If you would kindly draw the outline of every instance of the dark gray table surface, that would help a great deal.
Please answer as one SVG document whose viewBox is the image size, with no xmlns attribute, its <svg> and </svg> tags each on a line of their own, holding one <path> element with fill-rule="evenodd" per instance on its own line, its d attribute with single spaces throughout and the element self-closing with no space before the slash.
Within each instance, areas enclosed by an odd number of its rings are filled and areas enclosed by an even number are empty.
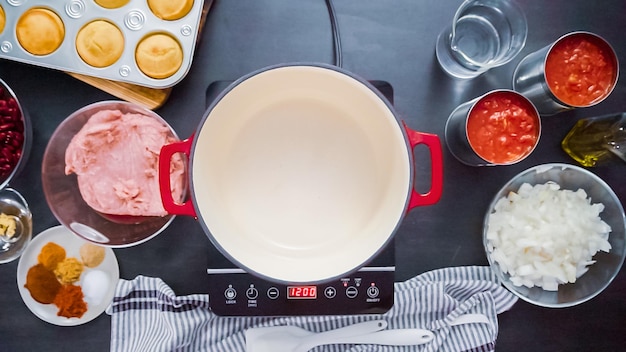
<svg viewBox="0 0 626 352">
<path fill-rule="evenodd" d="M 525 54 L 540 48 L 571 30 L 588 30 L 603 36 L 614 46 L 621 62 L 626 64 L 626 2 L 619 0 L 596 2 L 581 0 L 519 0 L 528 18 L 529 30 L 527 43 L 522 53 L 510 63 L 471 81 L 461 82 L 450 79 L 437 66 L 434 49 L 437 34 L 453 16 L 460 0 L 335 0 L 343 50 L 343 67 L 366 79 L 387 81 L 393 86 L 395 106 L 399 115 L 411 128 L 443 136 L 446 118 L 455 106 L 494 88 L 510 88 L 513 69 Z M 193 133 L 205 110 L 205 89 L 214 81 L 235 79 L 255 69 L 278 63 L 300 61 L 333 63 L 330 24 L 324 0 L 216 0 L 210 12 L 189 73 L 174 89 L 167 103 L 157 110 L 183 138 Z M 559 142 L 578 118 L 626 110 L 626 83 L 621 79 L 609 99 L 594 107 L 564 113 L 543 120 L 543 134 L 537 150 L 524 162 L 508 167 L 475 168 L 462 165 L 444 148 L 444 193 L 437 205 L 415 209 L 405 218 L 396 235 L 396 281 L 402 281 L 431 269 L 465 265 L 487 265 L 481 241 L 483 215 L 493 195 L 512 176 L 526 168 L 546 162 L 572 162 L 560 148 Z M 622 351 L 626 327 L 626 277 L 623 269 L 612 284 L 596 298 L 576 307 L 564 309 L 540 308 L 520 300 L 511 310 L 499 315 L 498 351 Z M 35 234 L 58 224 L 43 197 L 40 174 L 43 152 L 50 136 L 58 124 L 73 111 L 92 102 L 115 98 L 61 72 L 3 60 L 0 64 L 0 77 L 12 86 L 30 113 L 34 127 L 34 145 L 27 167 L 11 185 L 24 195 L 32 208 Z M 124 249 L 115 249 L 122 279 L 131 279 L 139 275 L 161 277 L 179 295 L 206 292 L 204 269 L 215 251 L 196 220 L 178 216 L 167 230 L 147 243 Z M 38 320 L 22 302 L 16 284 L 17 261 L 0 265 L 0 351 L 43 350 L 104 351 L 110 348 L 110 317 L 104 314 L 88 324 L 75 327 L 59 327 Z M 611 185 L 622 201 L 626 200 L 625 164 L 617 162 L 591 169 Z M 429 160 L 419 147 L 416 151 L 416 178 L 426 180 Z M 428 182 L 418 182 L 417 189 L 428 189 Z"/>
</svg>

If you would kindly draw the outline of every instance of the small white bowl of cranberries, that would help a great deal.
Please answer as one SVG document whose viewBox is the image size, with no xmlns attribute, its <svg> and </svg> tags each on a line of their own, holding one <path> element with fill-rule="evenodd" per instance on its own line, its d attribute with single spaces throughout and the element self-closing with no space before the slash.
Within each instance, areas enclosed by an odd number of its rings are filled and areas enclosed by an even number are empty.
<svg viewBox="0 0 626 352">
<path fill-rule="evenodd" d="M 31 148 L 32 138 L 32 132 L 28 115 L 22 107 L 17 97 L 10 87 L 0 78 L 0 189 L 4 189 L 14 176 L 20 172 L 26 161 Z"/>
</svg>

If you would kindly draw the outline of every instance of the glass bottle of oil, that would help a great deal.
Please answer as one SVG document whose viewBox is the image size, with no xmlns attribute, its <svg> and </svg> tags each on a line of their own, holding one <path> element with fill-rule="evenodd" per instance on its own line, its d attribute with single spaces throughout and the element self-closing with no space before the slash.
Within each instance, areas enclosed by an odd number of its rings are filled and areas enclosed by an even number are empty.
<svg viewBox="0 0 626 352">
<path fill-rule="evenodd" d="M 578 121 L 561 142 L 561 145 L 565 152 L 582 165 L 587 167 L 591 167 L 615 157 L 616 156 L 626 161 L 626 113 L 620 113 L 582 119 Z"/>
</svg>

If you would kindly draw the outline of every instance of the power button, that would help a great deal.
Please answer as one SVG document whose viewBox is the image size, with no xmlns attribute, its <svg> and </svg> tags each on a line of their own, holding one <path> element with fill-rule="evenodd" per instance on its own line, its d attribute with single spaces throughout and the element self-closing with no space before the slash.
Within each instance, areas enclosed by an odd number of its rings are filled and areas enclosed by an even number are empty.
<svg viewBox="0 0 626 352">
<path fill-rule="evenodd" d="M 380 292 L 378 287 L 374 285 L 371 285 L 367 290 L 367 296 L 371 298 L 375 298 L 378 297 Z"/>
</svg>

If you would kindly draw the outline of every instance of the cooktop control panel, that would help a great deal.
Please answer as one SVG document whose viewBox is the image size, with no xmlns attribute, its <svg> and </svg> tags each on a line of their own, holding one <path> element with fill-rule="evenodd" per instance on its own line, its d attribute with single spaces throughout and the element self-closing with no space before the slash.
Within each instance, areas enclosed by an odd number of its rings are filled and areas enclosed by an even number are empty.
<svg viewBox="0 0 626 352">
<path fill-rule="evenodd" d="M 265 281 L 236 268 L 224 269 L 208 269 L 210 290 L 210 308 L 215 314 L 223 316 L 265 316 L 290 315 L 380 314 L 386 312 L 393 306 L 394 267 L 365 267 L 350 275 L 326 283 L 314 285 L 286 285 Z"/>
</svg>

